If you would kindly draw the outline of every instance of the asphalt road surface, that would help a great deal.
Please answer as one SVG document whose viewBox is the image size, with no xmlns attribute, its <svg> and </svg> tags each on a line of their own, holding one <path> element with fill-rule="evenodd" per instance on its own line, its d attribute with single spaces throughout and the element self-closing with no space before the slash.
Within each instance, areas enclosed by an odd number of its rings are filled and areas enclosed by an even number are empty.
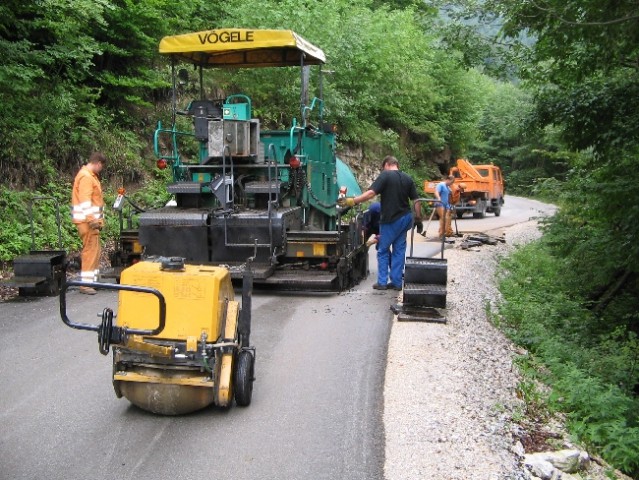
<svg viewBox="0 0 639 480">
<path fill-rule="evenodd" d="M 375 280 L 376 262 L 371 248 L 371 276 L 353 290 L 337 295 L 285 294 L 254 294 L 252 342 L 257 348 L 256 375 L 252 404 L 246 408 L 234 407 L 226 411 L 210 408 L 186 416 L 164 417 L 147 413 L 116 397 L 111 384 L 111 357 L 99 354 L 96 333 L 69 329 L 60 320 L 58 298 L 20 298 L 0 304 L 0 479 L 85 479 L 238 479 L 382 479 L 384 462 L 383 387 L 387 345 L 392 319 L 388 294 L 370 289 Z M 490 231 L 537 216 L 538 202 L 508 197 L 500 218 L 458 220 L 459 230 Z M 67 297 L 70 319 L 97 324 L 97 314 L 106 306 L 117 308 L 116 293 L 104 291 L 90 297 L 71 291 Z M 439 247 L 420 236 L 415 243 L 416 255 L 434 255 Z M 435 221 L 428 232 L 436 232 Z"/>
</svg>

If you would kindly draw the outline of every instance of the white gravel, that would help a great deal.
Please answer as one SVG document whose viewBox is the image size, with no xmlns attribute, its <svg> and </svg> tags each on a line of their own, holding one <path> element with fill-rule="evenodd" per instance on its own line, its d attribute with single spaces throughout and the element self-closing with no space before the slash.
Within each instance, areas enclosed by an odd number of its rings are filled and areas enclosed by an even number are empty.
<svg viewBox="0 0 639 480">
<path fill-rule="evenodd" d="M 518 376 L 512 364 L 515 348 L 489 321 L 489 315 L 499 297 L 495 279 L 495 269 L 498 259 L 513 249 L 513 245 L 525 243 L 539 236 L 537 222 L 531 221 L 506 229 L 506 244 L 479 247 L 477 252 L 455 248 L 446 250 L 445 256 L 448 260 L 448 274 L 446 324 L 394 321 L 389 344 L 384 395 L 384 422 L 386 439 L 385 462 L 385 480 L 423 479 L 434 480 L 488 480 L 528 478 L 512 450 L 514 441 L 511 430 L 510 418 L 519 401 L 515 393 Z"/>
</svg>

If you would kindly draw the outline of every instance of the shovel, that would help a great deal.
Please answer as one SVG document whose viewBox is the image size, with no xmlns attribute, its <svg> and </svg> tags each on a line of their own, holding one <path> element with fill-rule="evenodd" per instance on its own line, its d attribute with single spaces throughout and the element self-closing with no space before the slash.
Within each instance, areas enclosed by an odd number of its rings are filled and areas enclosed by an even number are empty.
<svg viewBox="0 0 639 480">
<path fill-rule="evenodd" d="M 433 218 L 435 212 L 435 208 L 433 208 L 427 224 L 425 229 L 422 231 L 421 235 L 424 237 L 426 237 L 428 230 L 428 229 Z"/>
</svg>

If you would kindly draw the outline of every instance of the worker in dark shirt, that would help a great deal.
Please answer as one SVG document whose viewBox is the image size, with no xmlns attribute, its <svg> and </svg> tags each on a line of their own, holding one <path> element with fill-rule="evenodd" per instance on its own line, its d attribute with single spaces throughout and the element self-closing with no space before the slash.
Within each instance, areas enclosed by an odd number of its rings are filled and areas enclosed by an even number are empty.
<svg viewBox="0 0 639 480">
<path fill-rule="evenodd" d="M 401 291 L 407 241 L 406 232 L 410 230 L 415 220 L 415 225 L 421 224 L 421 208 L 415 184 L 410 176 L 399 170 L 399 162 L 394 156 L 386 156 L 382 164 L 382 171 L 367 191 L 358 196 L 339 199 L 338 204 L 342 207 L 351 207 L 371 199 L 377 195 L 381 195 L 380 235 L 377 254 L 378 264 L 378 282 L 372 286 L 375 290 L 384 290 L 389 288 Z M 413 200 L 414 221 L 409 200 Z M 389 262 L 391 265 L 389 283 Z"/>
</svg>

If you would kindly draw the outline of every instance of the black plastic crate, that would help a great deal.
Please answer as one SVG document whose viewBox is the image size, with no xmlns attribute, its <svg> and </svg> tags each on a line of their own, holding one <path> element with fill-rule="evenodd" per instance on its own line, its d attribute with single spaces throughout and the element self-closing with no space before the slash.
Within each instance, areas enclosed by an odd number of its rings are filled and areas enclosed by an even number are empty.
<svg viewBox="0 0 639 480">
<path fill-rule="evenodd" d="M 445 286 L 440 285 L 428 284 L 405 283 L 403 290 L 403 301 L 404 305 L 413 306 L 419 306 L 437 308 L 446 308 L 446 298 L 447 292 Z"/>
<path fill-rule="evenodd" d="M 447 259 L 438 259 L 427 257 L 407 257 L 405 264 L 404 280 L 406 284 L 410 283 L 440 285 L 447 285 Z"/>
</svg>

